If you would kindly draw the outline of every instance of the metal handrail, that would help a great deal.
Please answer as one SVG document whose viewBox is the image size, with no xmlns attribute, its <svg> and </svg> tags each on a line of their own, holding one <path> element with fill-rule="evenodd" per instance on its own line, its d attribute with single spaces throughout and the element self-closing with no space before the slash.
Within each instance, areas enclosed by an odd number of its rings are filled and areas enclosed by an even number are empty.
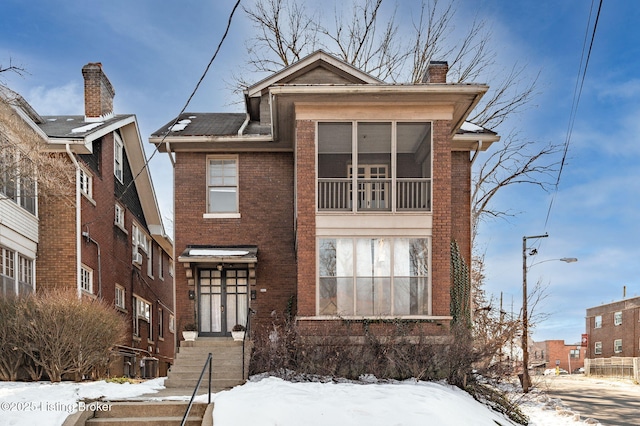
<svg viewBox="0 0 640 426">
<path fill-rule="evenodd" d="M 195 397 L 199 388 L 202 379 L 206 368 L 208 363 L 209 368 L 208 389 L 208 404 L 212 403 L 211 402 L 211 392 L 212 370 L 212 353 L 210 352 L 205 363 L 201 372 L 197 383 L 190 400 L 185 413 L 182 419 L 181 426 L 185 425 Z"/>
<path fill-rule="evenodd" d="M 246 328 L 242 343 L 242 370 L 241 374 L 242 376 L 242 380 L 244 380 L 245 364 L 245 342 L 246 338 L 250 331 L 250 315 L 255 311 L 249 307 L 247 310 L 247 316 L 245 324 L 245 328 Z"/>
</svg>

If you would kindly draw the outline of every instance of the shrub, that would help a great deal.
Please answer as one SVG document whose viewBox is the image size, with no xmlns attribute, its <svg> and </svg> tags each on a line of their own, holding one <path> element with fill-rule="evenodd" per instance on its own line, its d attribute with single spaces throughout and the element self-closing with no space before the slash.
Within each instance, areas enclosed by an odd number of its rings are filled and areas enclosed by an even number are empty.
<svg viewBox="0 0 640 426">
<path fill-rule="evenodd" d="M 79 299 L 75 293 L 58 290 L 16 299 L 4 299 L 0 304 L 0 309 L 4 309 L 0 323 L 0 333 L 4 333 L 0 344 L 3 350 L 0 356 L 0 365 L 16 366 L 16 348 L 20 351 L 21 365 L 33 380 L 38 380 L 44 371 L 52 382 L 59 382 L 64 375 L 72 374 L 78 381 L 89 374 L 91 370 L 104 367 L 108 362 L 109 351 L 115 345 L 121 342 L 124 336 L 125 324 L 121 316 L 111 307 L 96 299 Z M 17 373 L 8 375 L 12 370 L 4 368 L 3 379 L 15 380 Z M 10 353 L 4 349 L 15 349 Z"/>
</svg>

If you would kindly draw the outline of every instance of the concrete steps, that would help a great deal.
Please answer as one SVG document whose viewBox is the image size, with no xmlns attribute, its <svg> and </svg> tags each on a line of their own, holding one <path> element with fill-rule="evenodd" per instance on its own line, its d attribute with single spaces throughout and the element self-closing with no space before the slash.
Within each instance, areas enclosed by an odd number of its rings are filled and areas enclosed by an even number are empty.
<svg viewBox="0 0 640 426">
<path fill-rule="evenodd" d="M 65 421 L 64 426 L 140 426 L 144 425 L 155 426 L 169 426 L 180 425 L 188 405 L 187 401 L 102 401 L 110 408 L 88 412 L 82 412 L 72 415 Z M 185 424 L 192 426 L 211 425 L 213 404 L 194 403 Z"/>
<path fill-rule="evenodd" d="M 212 353 L 212 392 L 230 388 L 244 383 L 247 377 L 251 345 L 250 341 L 245 341 L 245 371 L 243 371 L 242 357 L 243 353 L 243 342 L 239 342 L 229 338 L 199 338 L 192 342 L 182 341 L 173 365 L 169 371 L 168 376 L 164 383 L 166 388 L 195 388 L 196 384 L 208 355 Z M 208 381 L 208 369 L 204 374 L 199 391 L 206 390 Z"/>
</svg>

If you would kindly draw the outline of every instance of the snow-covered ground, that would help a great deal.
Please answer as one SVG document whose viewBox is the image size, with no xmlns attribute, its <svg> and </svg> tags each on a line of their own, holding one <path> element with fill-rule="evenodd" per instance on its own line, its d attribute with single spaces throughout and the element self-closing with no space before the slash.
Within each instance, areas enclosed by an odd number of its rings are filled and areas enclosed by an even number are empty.
<svg viewBox="0 0 640 426">
<path fill-rule="evenodd" d="M 214 417 L 216 426 L 297 426 L 301 424 L 312 426 L 338 425 L 361 426 L 402 426 L 421 425 L 455 426 L 470 424 L 479 426 L 514 425 L 508 419 L 477 402 L 465 392 L 453 387 L 436 383 L 410 381 L 398 382 L 377 382 L 374 377 L 360 384 L 351 382 L 337 383 L 304 382 L 294 383 L 271 377 L 264 377 L 227 391 L 218 392 L 212 396 L 215 403 Z M 164 377 L 137 384 L 118 384 L 101 381 L 80 383 L 66 382 L 54 384 L 47 383 L 0 382 L 0 425 L 31 425 L 60 426 L 68 414 L 83 406 L 82 399 L 125 399 L 151 393 L 163 388 Z M 530 426 L 576 426 L 584 423 L 584 419 L 577 419 L 557 400 L 551 400 L 542 393 L 534 389 L 529 395 L 512 394 L 512 398 L 519 398 L 524 412 L 531 418 Z"/>
</svg>

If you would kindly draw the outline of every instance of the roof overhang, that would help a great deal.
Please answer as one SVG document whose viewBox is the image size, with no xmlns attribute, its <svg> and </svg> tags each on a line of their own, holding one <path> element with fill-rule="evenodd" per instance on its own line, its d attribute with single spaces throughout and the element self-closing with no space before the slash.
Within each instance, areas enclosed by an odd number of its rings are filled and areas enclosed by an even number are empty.
<svg viewBox="0 0 640 426">
<path fill-rule="evenodd" d="M 178 261 L 182 263 L 211 264 L 253 264 L 257 263 L 257 246 L 252 245 L 248 246 L 220 246 L 201 245 L 197 246 L 188 246 L 178 257 Z"/>
</svg>

